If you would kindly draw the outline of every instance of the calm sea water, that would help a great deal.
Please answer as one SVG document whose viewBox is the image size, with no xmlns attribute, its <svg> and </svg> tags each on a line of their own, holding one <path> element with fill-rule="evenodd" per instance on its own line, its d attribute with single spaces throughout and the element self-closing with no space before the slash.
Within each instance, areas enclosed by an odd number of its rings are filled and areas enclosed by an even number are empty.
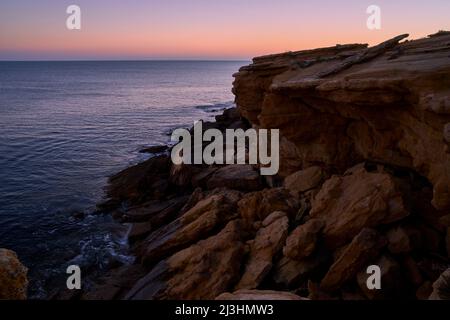
<svg viewBox="0 0 450 320">
<path fill-rule="evenodd" d="M 219 110 L 231 106 L 234 98 L 231 92 L 232 76 L 244 62 L 185 62 L 179 61 L 143 62 L 0 62 L 0 246 L 15 250 L 23 262 L 30 270 L 31 296 L 37 298 L 47 297 L 52 289 L 66 284 L 64 278 L 67 265 L 78 264 L 85 269 L 101 270 L 116 260 L 127 262 L 133 258 L 126 255 L 125 230 L 113 223 L 109 217 L 89 215 L 82 221 L 73 218 L 73 213 L 81 211 L 89 213 L 104 195 L 103 190 L 109 176 L 130 165 L 149 157 L 138 152 L 142 147 L 167 142 L 172 128 L 191 126 L 195 120 L 212 118 Z"/>
</svg>

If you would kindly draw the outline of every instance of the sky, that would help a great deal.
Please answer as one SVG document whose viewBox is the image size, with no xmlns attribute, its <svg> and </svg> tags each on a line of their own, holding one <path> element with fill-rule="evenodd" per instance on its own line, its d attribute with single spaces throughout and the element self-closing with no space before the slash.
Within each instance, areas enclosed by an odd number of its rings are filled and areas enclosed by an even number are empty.
<svg viewBox="0 0 450 320">
<path fill-rule="evenodd" d="M 450 30 L 450 0 L 308 0 L 121 0 L 0 0 L 0 60 L 103 60 L 146 59 L 219 59 L 240 60 L 271 53 L 300 50 L 346 43 L 367 43 L 374 45 L 399 34 L 408 33 L 414 38 L 420 38 L 443 29 Z M 67 30 L 66 25 L 66 8 L 74 3 L 81 8 L 81 30 Z M 381 10 L 381 30 L 369 30 L 365 24 L 369 16 L 365 11 L 369 5 L 378 5 Z"/>
</svg>

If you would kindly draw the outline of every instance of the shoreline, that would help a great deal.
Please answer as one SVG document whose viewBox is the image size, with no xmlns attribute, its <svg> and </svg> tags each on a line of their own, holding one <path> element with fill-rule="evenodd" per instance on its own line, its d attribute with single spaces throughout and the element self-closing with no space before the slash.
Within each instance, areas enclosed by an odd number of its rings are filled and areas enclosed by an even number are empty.
<svg viewBox="0 0 450 320">
<path fill-rule="evenodd" d="M 261 176 L 256 165 L 174 165 L 169 157 L 170 147 L 150 159 L 129 167 L 110 177 L 106 190 L 108 200 L 97 205 L 98 213 L 109 214 L 120 224 L 131 224 L 128 236 L 130 252 L 137 258 L 132 265 L 118 265 L 96 280 L 96 286 L 83 291 L 60 291 L 50 299 L 111 300 L 186 300 L 249 299 L 336 300 L 447 299 L 450 270 L 450 199 L 448 167 L 450 163 L 448 129 L 450 118 L 448 103 L 448 60 L 449 48 L 441 45 L 450 41 L 450 35 L 443 33 L 424 39 L 401 42 L 405 34 L 369 48 L 361 44 L 345 45 L 259 57 L 236 73 L 233 85 L 237 108 L 227 109 L 212 122 L 205 122 L 202 129 L 279 128 L 282 133 L 280 144 L 280 173 L 275 176 Z M 374 266 L 378 268 L 383 290 L 373 290 L 367 285 Z"/>
<path fill-rule="evenodd" d="M 404 161 L 363 157 L 349 150 L 346 159 L 333 158 L 331 162 L 294 160 L 292 152 L 300 146 L 310 153 L 302 157 L 324 156 L 319 153 L 330 151 L 310 149 L 315 143 L 304 144 L 302 136 L 295 132 L 296 122 L 282 117 L 283 112 L 290 118 L 292 110 L 299 110 L 300 114 L 292 116 L 311 130 L 296 129 L 310 140 L 316 132 L 313 123 L 304 122 L 317 108 L 326 114 L 329 125 L 338 128 L 331 135 L 340 135 L 341 118 L 352 112 L 360 112 L 377 127 L 377 114 L 352 107 L 339 116 L 325 113 L 331 106 L 323 104 L 321 93 L 310 92 L 309 86 L 318 86 L 329 77 L 337 78 L 329 83 L 334 90 L 344 90 L 345 100 L 339 95 L 325 96 L 336 103 L 357 102 L 362 99 L 368 104 L 388 105 L 399 99 L 392 91 L 388 72 L 386 81 L 377 85 L 370 77 L 370 67 L 364 84 L 366 92 L 371 92 L 373 85 L 389 98 L 376 101 L 366 95 L 361 97 L 343 87 L 335 86 L 338 78 L 355 64 L 368 65 L 373 59 L 383 67 L 384 57 L 398 68 L 408 68 L 401 60 L 406 51 L 424 49 L 422 58 L 440 69 L 439 53 L 432 51 L 449 35 L 442 35 L 398 44 L 406 35 L 398 36 L 370 49 L 362 45 L 340 46 L 255 58 L 252 65 L 243 67 L 234 76 L 233 92 L 236 96 L 237 109 L 228 109 L 212 123 L 206 123 L 205 128 L 216 128 L 222 131 L 228 128 L 280 128 L 289 142 L 282 140 L 281 173 L 274 177 L 261 177 L 254 165 L 172 165 L 167 155 L 155 157 L 147 162 L 127 169 L 111 178 L 108 193 L 110 200 L 99 207 L 112 209 L 114 218 L 120 221 L 133 223 L 129 235 L 131 247 L 137 258 L 137 264 L 113 271 L 98 288 L 83 298 L 90 299 L 219 299 L 239 297 L 252 298 L 262 297 L 270 291 L 274 298 L 286 298 L 289 294 L 298 299 L 389 299 L 400 295 L 413 299 L 426 299 L 430 296 L 438 296 L 450 264 L 445 247 L 449 213 L 430 191 L 436 184 Z M 372 292 L 363 286 L 368 276 L 364 274 L 365 265 L 378 265 L 383 271 L 382 280 L 390 285 L 381 292 Z M 289 76 L 299 74 L 311 67 L 320 78 L 310 83 L 289 81 Z M 305 105 L 289 96 L 297 92 L 310 102 Z M 125 210 L 116 209 L 124 200 L 127 204 Z M 424 77 L 432 77 L 432 71 L 424 70 Z M 428 139 L 428 133 L 424 132 L 418 139 Z M 263 110 L 255 110 L 255 105 L 261 106 L 263 98 Z"/>
</svg>

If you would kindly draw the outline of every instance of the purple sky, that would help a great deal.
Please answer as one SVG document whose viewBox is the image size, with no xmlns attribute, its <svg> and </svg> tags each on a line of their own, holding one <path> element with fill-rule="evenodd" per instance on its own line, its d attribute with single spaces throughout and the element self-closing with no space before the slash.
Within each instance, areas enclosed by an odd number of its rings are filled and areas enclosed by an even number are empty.
<svg viewBox="0 0 450 320">
<path fill-rule="evenodd" d="M 412 38 L 422 37 L 442 29 L 450 29 L 450 0 L 409 1 L 405 0 L 346 0 L 336 1 L 316 0 L 312 1 L 290 0 L 129 0 L 125 1 L 111 0 L 74 0 L 70 1 L 52 0 L 40 1 L 0 0 L 0 60 L 79 59 L 248 59 L 256 55 L 333 45 L 339 43 L 360 42 L 374 44 L 401 33 L 410 33 Z M 69 4 L 78 4 L 81 8 L 82 30 L 72 32 L 66 28 L 65 22 L 68 16 L 65 11 Z M 382 30 L 368 30 L 366 26 L 366 8 L 373 3 L 381 7 Z"/>
</svg>

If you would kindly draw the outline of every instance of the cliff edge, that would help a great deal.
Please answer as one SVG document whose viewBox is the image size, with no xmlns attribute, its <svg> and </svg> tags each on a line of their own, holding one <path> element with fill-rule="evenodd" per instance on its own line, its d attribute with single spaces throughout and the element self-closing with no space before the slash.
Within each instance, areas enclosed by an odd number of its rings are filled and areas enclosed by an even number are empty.
<svg viewBox="0 0 450 320">
<path fill-rule="evenodd" d="M 407 35 L 401 35 L 371 48 L 361 44 L 339 45 L 334 47 L 279 54 L 255 58 L 252 64 L 241 68 L 235 76 L 234 89 L 238 109 L 228 109 L 212 123 L 205 123 L 204 127 L 223 131 L 227 128 L 266 128 L 281 129 L 280 171 L 277 177 L 261 177 L 255 165 L 173 165 L 166 150 L 147 161 L 127 169 L 111 177 L 108 189 L 109 200 L 98 206 L 100 211 L 109 212 L 120 222 L 132 224 L 128 238 L 137 263 L 118 267 L 104 278 L 96 289 L 82 294 L 84 299 L 344 299 L 447 299 L 449 290 L 450 242 L 450 35 L 445 31 L 423 39 L 406 42 Z M 371 272 L 379 268 L 380 290 L 369 286 Z"/>
</svg>

